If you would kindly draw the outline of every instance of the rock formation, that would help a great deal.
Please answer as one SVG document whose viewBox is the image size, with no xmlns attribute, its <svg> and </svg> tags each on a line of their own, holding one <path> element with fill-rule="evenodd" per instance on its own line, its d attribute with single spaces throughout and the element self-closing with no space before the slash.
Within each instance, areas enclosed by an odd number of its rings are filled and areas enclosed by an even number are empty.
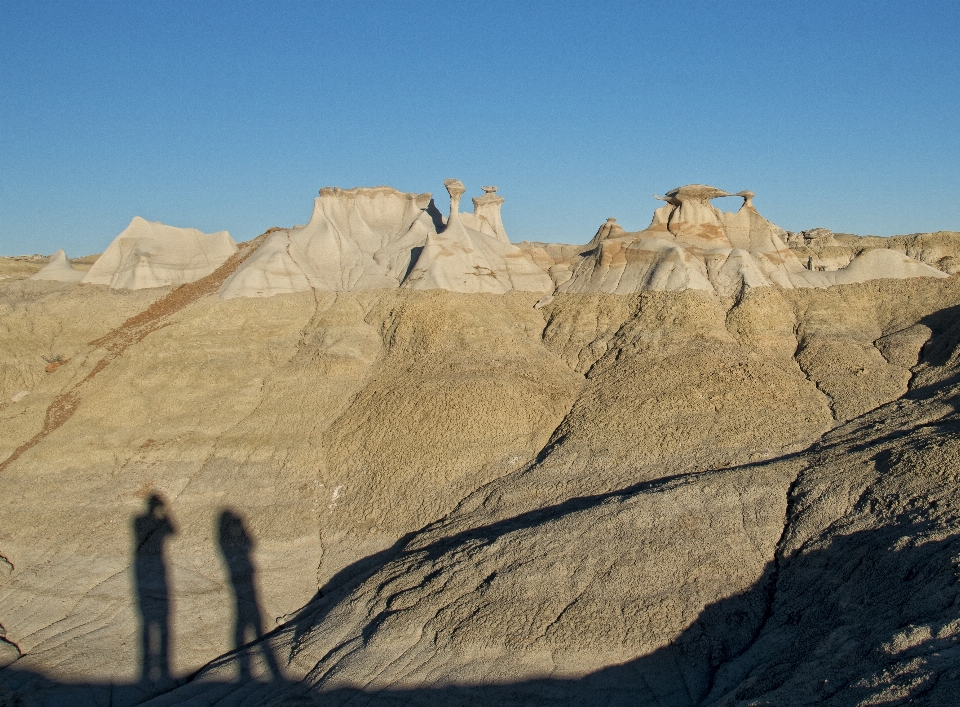
<svg viewBox="0 0 960 707">
<path fill-rule="evenodd" d="M 245 261 L 243 266 L 226 281 L 220 291 L 220 297 L 227 300 L 236 297 L 267 297 L 280 294 L 310 291 L 313 287 L 304 270 L 295 259 L 291 252 L 290 230 L 285 229 L 275 229 L 263 243 L 258 250 Z"/>
<path fill-rule="evenodd" d="M 150 222 L 140 217 L 134 217 L 129 226 L 116 237 L 80 281 L 86 284 L 106 285 L 115 289 L 141 289 L 180 285 L 195 281 L 212 273 L 236 251 L 237 245 L 226 231 L 205 234 L 196 229 L 171 227 L 158 222 Z"/>
<path fill-rule="evenodd" d="M 51 257 L 49 262 L 39 271 L 29 277 L 30 280 L 48 280 L 66 282 L 78 282 L 84 277 L 85 273 L 74 269 L 67 258 L 65 253 L 62 249 L 58 249 Z"/>
<path fill-rule="evenodd" d="M 450 196 L 450 214 L 442 233 L 431 233 L 403 286 L 413 290 L 442 289 L 456 292 L 501 294 L 510 290 L 550 292 L 554 289 L 550 277 L 518 248 L 507 241 L 506 236 L 488 235 L 465 225 L 459 210 L 459 202 L 466 188 L 459 180 L 449 179 L 444 182 Z M 499 202 L 489 200 L 480 204 L 496 214 L 495 221 L 499 221 Z M 489 192 L 483 199 L 494 196 Z"/>
<path fill-rule="evenodd" d="M 353 291 L 405 287 L 416 289 L 436 288 L 464 292 L 505 292 L 512 289 L 543 291 L 553 290 L 551 280 L 521 250 L 509 243 L 500 216 L 501 197 L 494 195 L 495 187 L 487 187 L 486 195 L 475 200 L 476 214 L 461 214 L 454 205 L 445 226 L 432 209 L 431 195 L 404 193 L 388 187 L 350 189 L 324 188 L 315 202 L 314 214 L 307 226 L 276 230 L 253 257 L 225 282 L 220 296 L 225 299 L 250 296 L 260 297 L 313 289 L 323 291 Z M 457 180 L 446 181 L 459 184 L 456 204 L 466 189 Z"/>
<path fill-rule="evenodd" d="M 853 258 L 846 267 L 823 273 L 830 284 L 847 284 L 885 278 L 902 279 L 921 277 L 946 278 L 947 274 L 915 259 L 893 250 L 883 249 L 874 249 L 865 251 Z"/>
<path fill-rule="evenodd" d="M 472 201 L 474 205 L 474 214 L 462 213 L 461 218 L 465 225 L 475 230 L 496 238 L 505 243 L 510 243 L 502 222 L 501 207 L 504 199 L 496 194 L 498 187 L 494 186 L 481 187 L 485 193 L 483 197 L 474 197 Z"/>
<path fill-rule="evenodd" d="M 507 242 L 471 227 L 457 209 L 464 185 L 450 179 L 451 213 L 445 225 L 425 196 L 378 189 L 323 192 L 310 226 L 270 231 L 241 245 L 210 273 L 175 289 L 113 289 L 31 278 L 43 261 L 0 258 L 0 375 L 0 664 L 0 705 L 477 704 L 628 704 L 672 706 L 952 704 L 960 687 L 960 584 L 956 581 L 960 539 L 960 277 L 943 272 L 960 254 L 960 235 L 946 232 L 879 239 L 841 234 L 785 235 L 755 212 L 749 191 L 736 214 L 713 210 L 711 187 L 674 189 L 647 231 L 630 234 L 610 218 L 587 246 Z M 850 256 L 843 267 L 813 271 L 802 265 L 830 248 Z M 331 282 L 322 253 L 350 266 Z"/>
<path fill-rule="evenodd" d="M 221 297 L 225 299 L 250 296 L 261 297 L 282 293 L 303 291 L 307 287 L 322 291 L 352 291 L 398 287 L 409 269 L 414 252 L 434 229 L 428 210 L 430 194 L 403 193 L 389 187 L 348 189 L 323 188 L 314 203 L 313 215 L 306 225 L 275 232 L 262 247 L 263 252 L 250 259 L 224 284 Z"/>
<path fill-rule="evenodd" d="M 786 289 L 816 287 L 882 278 L 941 277 L 945 274 L 908 257 L 872 255 L 852 268 L 829 275 L 822 274 L 823 267 L 807 267 L 784 241 L 788 233 L 761 216 L 753 204 L 754 192 L 744 191 L 733 194 L 705 185 L 687 185 L 667 192 L 666 197 L 655 197 L 667 203 L 655 211 L 651 224 L 642 232 L 626 232 L 611 219 L 599 229 L 591 244 L 593 248 L 576 267 L 571 277 L 558 286 L 560 292 L 600 292 L 623 293 L 642 291 L 710 290 L 725 296 L 738 294 L 755 287 L 774 286 Z M 737 212 L 723 212 L 709 203 L 713 198 L 742 197 L 743 203 Z M 844 268 L 851 266 L 851 258 L 846 258 Z"/>
</svg>

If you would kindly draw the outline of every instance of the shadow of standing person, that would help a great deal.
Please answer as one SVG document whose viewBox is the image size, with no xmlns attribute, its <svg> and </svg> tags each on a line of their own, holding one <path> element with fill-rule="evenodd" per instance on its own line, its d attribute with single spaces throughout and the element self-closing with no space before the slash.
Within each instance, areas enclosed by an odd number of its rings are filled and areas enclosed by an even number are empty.
<svg viewBox="0 0 960 707">
<path fill-rule="evenodd" d="M 162 683 L 170 680 L 170 656 L 169 651 L 170 617 L 169 594 L 164 548 L 166 540 L 176 532 L 169 517 L 166 502 L 157 494 L 153 494 L 148 498 L 146 511 L 133 519 L 133 530 L 135 541 L 135 582 L 141 622 L 141 683 Z"/>
<path fill-rule="evenodd" d="M 262 618 L 254 580 L 255 571 L 251 557 L 254 544 L 245 527 L 242 518 L 230 510 L 223 510 L 219 519 L 219 541 L 222 554 L 227 567 L 235 602 L 234 649 L 263 637 Z M 272 677 L 276 679 L 281 676 L 275 657 L 268 643 L 262 642 L 258 645 Z M 238 656 L 239 680 L 244 681 L 252 678 L 250 651 L 243 651 Z"/>
</svg>

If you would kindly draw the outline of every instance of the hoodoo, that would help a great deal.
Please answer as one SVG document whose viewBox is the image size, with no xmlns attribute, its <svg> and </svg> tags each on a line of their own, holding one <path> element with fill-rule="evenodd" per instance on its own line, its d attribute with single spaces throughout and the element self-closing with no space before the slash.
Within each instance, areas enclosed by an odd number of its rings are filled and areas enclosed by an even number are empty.
<svg viewBox="0 0 960 707">
<path fill-rule="evenodd" d="M 501 293 L 514 289 L 547 292 L 554 288 L 549 276 L 507 238 L 499 211 L 504 198 L 495 195 L 496 187 L 484 187 L 485 196 L 474 199 L 475 213 L 459 213 L 459 201 L 466 189 L 457 179 L 444 182 L 451 194 L 451 214 L 444 225 L 428 194 L 403 193 L 389 187 L 341 189 L 324 187 L 315 201 L 314 215 L 306 226 L 277 230 L 222 286 L 220 296 L 224 299 L 239 297 L 263 297 L 312 289 L 324 291 L 352 291 L 406 287 L 413 289 L 446 289 L 451 291 Z"/>
<path fill-rule="evenodd" d="M 42 269 L 31 276 L 27 279 L 34 280 L 46 280 L 68 282 L 78 282 L 84 277 L 84 273 L 81 271 L 74 270 L 62 249 L 58 249 L 53 255 L 48 263 Z"/>
<path fill-rule="evenodd" d="M 642 291 L 709 290 L 723 296 L 733 295 L 748 289 L 775 285 L 782 288 L 827 287 L 832 284 L 880 278 L 941 277 L 945 274 L 903 254 L 861 255 L 866 260 L 849 270 L 828 274 L 809 270 L 784 242 L 787 232 L 764 218 L 753 205 L 754 192 L 746 190 L 734 194 L 708 185 L 691 184 L 668 191 L 664 197 L 654 196 L 666 204 L 655 210 L 651 224 L 641 232 L 626 232 L 610 218 L 600 229 L 592 242 L 593 247 L 577 265 L 571 278 L 559 286 L 559 292 L 595 292 L 626 293 Z M 737 212 L 724 212 L 711 204 L 711 199 L 740 196 L 744 201 Z"/>
<path fill-rule="evenodd" d="M 498 187 L 494 186 L 483 186 L 484 196 L 472 198 L 474 209 L 474 214 L 463 213 L 461 217 L 467 225 L 476 230 L 498 239 L 506 244 L 510 242 L 502 222 L 501 209 L 504 199 L 496 194 Z"/>
<path fill-rule="evenodd" d="M 225 230 L 207 235 L 194 228 L 179 228 L 145 220 L 139 216 L 134 218 L 126 229 L 117 236 L 83 278 L 82 283 L 107 285 L 115 289 L 141 289 L 185 284 L 207 276 L 225 262 L 237 249 L 236 243 Z"/>
<path fill-rule="evenodd" d="M 447 179 L 444 183 L 450 196 L 450 213 L 445 229 L 439 234 L 431 234 L 403 286 L 415 290 L 442 289 L 459 292 L 500 294 L 512 290 L 550 292 L 554 289 L 552 281 L 545 271 L 535 264 L 522 250 L 503 239 L 479 231 L 466 225 L 459 211 L 459 202 L 465 191 L 463 183 L 456 179 Z M 489 192 L 478 200 L 480 206 L 491 210 L 495 215 L 495 221 L 499 222 L 499 202 L 494 200 L 481 201 L 493 194 Z"/>
</svg>

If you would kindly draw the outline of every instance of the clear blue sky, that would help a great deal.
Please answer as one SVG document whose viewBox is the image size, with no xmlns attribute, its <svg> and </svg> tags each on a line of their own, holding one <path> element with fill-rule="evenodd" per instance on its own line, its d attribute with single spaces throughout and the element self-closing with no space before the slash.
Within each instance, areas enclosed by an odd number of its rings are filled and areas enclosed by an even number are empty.
<svg viewBox="0 0 960 707">
<path fill-rule="evenodd" d="M 444 203 L 443 178 L 460 177 L 474 197 L 482 184 L 499 184 L 507 230 L 513 239 L 585 242 L 609 215 L 631 230 L 645 227 L 656 204 L 651 195 L 692 181 L 757 192 L 756 205 L 770 219 L 791 231 L 822 226 L 838 231 L 880 235 L 960 228 L 960 2 L 634 2 L 628 3 L 364 2 L 0 2 L 0 254 L 49 253 L 61 246 L 72 256 L 101 251 L 134 215 L 206 231 L 226 229 L 243 241 L 272 226 L 304 223 L 319 187 L 391 185 L 405 191 L 431 191 Z"/>
</svg>

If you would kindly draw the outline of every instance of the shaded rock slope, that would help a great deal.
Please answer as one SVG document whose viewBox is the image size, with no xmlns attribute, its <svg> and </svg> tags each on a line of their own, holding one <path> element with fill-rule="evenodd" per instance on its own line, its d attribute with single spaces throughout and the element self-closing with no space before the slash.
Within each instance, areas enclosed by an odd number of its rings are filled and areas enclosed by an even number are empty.
<svg viewBox="0 0 960 707">
<path fill-rule="evenodd" d="M 297 292 L 222 300 L 217 293 L 276 232 L 244 245 L 211 273 L 180 287 L 125 290 L 47 280 L 17 280 L 0 285 L 0 661 L 0 704 L 648 704 L 653 705 L 952 704 L 960 672 L 958 439 L 960 279 L 955 278 L 879 279 L 822 288 L 600 292 L 486 294 L 403 288 Z"/>
</svg>

